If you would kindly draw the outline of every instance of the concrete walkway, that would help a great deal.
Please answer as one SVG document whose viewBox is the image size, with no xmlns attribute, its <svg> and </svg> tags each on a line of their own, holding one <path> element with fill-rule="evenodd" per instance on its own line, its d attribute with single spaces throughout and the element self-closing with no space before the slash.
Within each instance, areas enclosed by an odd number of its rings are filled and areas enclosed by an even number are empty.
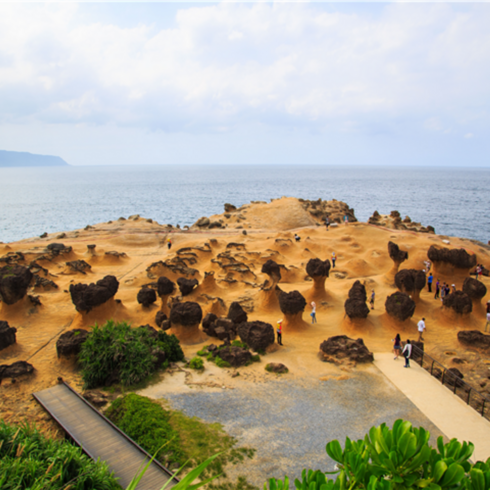
<svg viewBox="0 0 490 490">
<path fill-rule="evenodd" d="M 471 441 L 476 447 L 472 458 L 473 462 L 479 460 L 486 461 L 490 456 L 490 422 L 480 415 L 473 409 L 412 360 L 410 369 L 403 368 L 405 360 L 401 357 L 395 361 L 392 353 L 374 353 L 375 366 L 424 414 L 450 439 L 456 438 L 460 441 Z"/>
</svg>

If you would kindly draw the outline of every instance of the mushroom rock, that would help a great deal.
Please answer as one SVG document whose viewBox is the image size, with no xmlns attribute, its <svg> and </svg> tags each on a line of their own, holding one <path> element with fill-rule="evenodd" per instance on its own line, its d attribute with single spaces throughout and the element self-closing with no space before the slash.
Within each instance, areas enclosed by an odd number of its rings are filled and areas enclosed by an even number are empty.
<svg viewBox="0 0 490 490">
<path fill-rule="evenodd" d="M 429 259 L 434 265 L 434 275 L 449 275 L 453 276 L 457 274 L 462 274 L 467 275 L 471 268 L 475 267 L 477 263 L 477 257 L 474 253 L 470 255 L 464 248 L 456 249 L 440 248 L 433 245 L 429 249 L 427 255 Z"/>
<path fill-rule="evenodd" d="M 247 314 L 240 304 L 240 303 L 236 302 L 232 302 L 229 308 L 227 318 L 233 321 L 233 323 L 238 324 L 243 323 L 248 321 L 248 317 Z"/>
<path fill-rule="evenodd" d="M 277 284 L 281 279 L 280 265 L 271 259 L 268 259 L 262 266 L 261 272 L 267 274 L 271 278 L 272 284 L 271 288 Z"/>
<path fill-rule="evenodd" d="M 157 292 L 162 301 L 161 307 L 161 311 L 169 315 L 168 305 L 167 304 L 167 300 L 168 296 L 174 293 L 175 289 L 175 283 L 166 277 L 162 276 L 158 278 L 157 285 Z"/>
<path fill-rule="evenodd" d="M 60 336 L 56 343 L 56 349 L 58 358 L 63 357 L 77 356 L 80 352 L 82 345 L 85 341 L 89 333 L 87 330 L 81 329 L 76 329 L 66 332 Z"/>
<path fill-rule="evenodd" d="M 443 305 L 444 307 L 453 309 L 456 313 L 461 315 L 468 314 L 472 312 L 472 301 L 468 295 L 462 291 L 458 290 L 446 296 L 443 300 Z"/>
<path fill-rule="evenodd" d="M 148 307 L 152 304 L 157 301 L 157 295 L 155 290 L 151 288 L 143 286 L 140 290 L 137 295 L 137 300 L 139 304 L 143 305 L 143 307 Z"/>
<path fill-rule="evenodd" d="M 390 258 L 393 260 L 394 264 L 389 274 L 394 277 L 398 271 L 400 266 L 404 261 L 408 259 L 408 252 L 399 249 L 399 246 L 389 240 L 388 245 L 388 250 Z"/>
<path fill-rule="evenodd" d="M 162 311 L 158 311 L 156 314 L 155 318 L 155 322 L 158 327 L 160 328 L 162 327 L 162 323 L 166 320 L 168 320 L 168 318 L 166 314 Z"/>
<path fill-rule="evenodd" d="M 307 303 L 302 294 L 298 291 L 294 291 L 287 293 L 281 291 L 279 295 L 279 305 L 281 310 L 285 317 L 284 320 L 284 326 L 287 328 L 302 326 L 302 327 L 307 326 L 307 323 L 303 321 L 302 316 Z"/>
<path fill-rule="evenodd" d="M 313 286 L 310 295 L 312 300 L 317 298 L 317 300 L 321 299 L 326 296 L 325 285 L 325 280 L 329 277 L 329 273 L 331 266 L 329 259 L 323 261 L 317 258 L 313 258 L 308 261 L 306 267 L 306 271 L 308 275 L 313 279 Z"/>
<path fill-rule="evenodd" d="M 365 287 L 359 280 L 355 281 L 348 294 L 348 298 L 345 302 L 344 306 L 346 314 L 351 319 L 359 318 L 366 319 L 370 311 L 366 303 L 367 297 Z"/>
<path fill-rule="evenodd" d="M 275 338 L 274 329 L 271 324 L 260 321 L 254 321 L 252 322 L 245 322 L 238 325 L 238 335 L 242 341 L 255 351 L 265 351 L 267 347 L 275 342 Z"/>
<path fill-rule="evenodd" d="M 467 277 L 464 281 L 462 291 L 468 295 L 474 304 L 480 304 L 481 300 L 487 293 L 487 289 L 485 285 L 480 281 L 470 277 Z"/>
<path fill-rule="evenodd" d="M 54 256 L 56 256 L 62 254 L 69 253 L 73 250 L 71 246 L 65 247 L 65 245 L 61 243 L 52 243 L 47 245 L 46 249 Z"/>
<path fill-rule="evenodd" d="M 17 265 L 8 265 L 0 268 L 0 297 L 3 302 L 8 305 L 12 305 L 26 296 L 28 287 L 33 277 L 32 273 L 28 268 Z"/>
<path fill-rule="evenodd" d="M 374 358 L 373 354 L 368 350 L 361 338 L 354 340 L 344 335 L 330 337 L 330 338 L 321 343 L 320 348 L 320 354 L 324 361 L 329 362 L 335 362 L 336 359 L 340 360 L 347 359 L 351 361 L 362 363 L 373 362 Z"/>
<path fill-rule="evenodd" d="M 486 349 L 490 349 L 490 335 L 486 335 L 478 330 L 465 330 L 463 331 L 459 331 L 457 335 L 460 342 L 466 345 L 478 348 Z"/>
<path fill-rule="evenodd" d="M 278 308 L 278 294 L 280 294 L 280 290 L 277 285 L 281 279 L 280 267 L 276 262 L 269 258 L 262 267 L 261 272 L 266 274 L 270 277 L 268 281 L 267 279 L 261 287 L 259 303 L 262 309 L 269 310 L 274 310 Z"/>
<path fill-rule="evenodd" d="M 395 276 L 395 285 L 400 291 L 410 295 L 416 303 L 420 297 L 420 291 L 425 287 L 426 283 L 426 277 L 424 272 L 420 270 L 410 269 L 401 269 Z"/>
<path fill-rule="evenodd" d="M 396 292 L 391 295 L 387 297 L 385 304 L 385 309 L 388 314 L 392 317 L 396 318 L 397 320 L 404 321 L 412 317 L 415 310 L 415 302 L 405 293 L 400 292 Z"/>
<path fill-rule="evenodd" d="M 0 365 L 0 380 L 10 378 L 16 378 L 25 375 L 31 375 L 34 371 L 34 367 L 30 364 L 25 361 L 17 361 L 10 365 Z"/>
<path fill-rule="evenodd" d="M 187 279 L 182 277 L 178 279 L 177 278 L 177 283 L 181 292 L 182 296 L 186 296 L 190 294 L 195 288 L 199 283 L 196 279 Z"/>
<path fill-rule="evenodd" d="M 252 357 L 251 352 L 247 350 L 237 346 L 228 346 L 220 348 L 217 352 L 217 355 L 224 361 L 228 362 L 232 367 L 238 367 L 243 366 L 247 364 L 251 361 Z"/>
<path fill-rule="evenodd" d="M 170 322 L 172 333 L 174 333 L 181 342 L 190 344 L 194 343 L 198 343 L 206 339 L 205 334 L 198 328 L 203 316 L 203 313 L 200 305 L 195 302 L 181 302 L 173 304 L 170 314 Z"/>
<path fill-rule="evenodd" d="M 0 351 L 16 343 L 16 332 L 17 332 L 16 328 L 9 326 L 8 322 L 4 321 L 0 321 Z"/>
<path fill-rule="evenodd" d="M 69 289 L 72 301 L 78 312 L 88 313 L 94 308 L 106 302 L 114 296 L 118 290 L 119 284 L 115 276 L 109 275 L 94 283 L 88 284 L 71 284 Z"/>
</svg>

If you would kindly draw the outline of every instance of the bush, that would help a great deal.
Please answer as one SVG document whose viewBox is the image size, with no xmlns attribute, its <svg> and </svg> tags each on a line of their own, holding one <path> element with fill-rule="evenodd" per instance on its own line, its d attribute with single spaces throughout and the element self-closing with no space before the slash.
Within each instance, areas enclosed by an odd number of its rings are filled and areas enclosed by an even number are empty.
<svg viewBox="0 0 490 490">
<path fill-rule="evenodd" d="M 26 424 L 16 427 L 0 420 L 0 486 L 3 490 L 12 489 L 44 489 L 55 490 L 68 487 L 72 490 L 83 490 L 87 489 L 102 490 L 115 490 L 120 488 L 115 478 L 104 462 L 95 462 L 83 453 L 81 449 L 66 441 L 56 441 L 45 438 L 37 429 Z"/>
<path fill-rule="evenodd" d="M 217 356 L 213 358 L 217 366 L 221 368 L 227 368 L 232 366 L 226 361 L 225 361 L 218 356 Z"/>
<path fill-rule="evenodd" d="M 184 356 L 178 340 L 174 335 L 169 335 L 164 332 L 159 332 L 156 339 L 150 335 L 149 331 L 143 328 L 134 329 L 126 322 L 116 323 L 110 320 L 100 328 L 96 323 L 83 345 L 78 359 L 82 369 L 82 377 L 85 383 L 85 388 L 93 388 L 99 386 L 108 386 L 119 382 L 125 385 L 133 385 L 142 381 L 154 372 L 160 367 L 156 363 L 156 358 L 151 351 L 157 350 L 165 351 L 168 361 L 173 362 L 182 360 Z"/>
<path fill-rule="evenodd" d="M 296 480 L 295 485 L 297 489 L 348 490 L 413 490 L 425 488 L 432 490 L 448 490 L 453 489 L 482 490 L 490 488 L 490 458 L 484 463 L 478 462 L 473 466 L 469 461 L 474 449 L 473 443 L 461 443 L 454 439 L 444 445 L 442 436 L 437 439 L 437 449 L 432 448 L 428 443 L 430 435 L 424 428 L 414 429 L 409 421 L 397 420 L 391 430 L 385 424 L 371 428 L 368 435 L 356 442 L 346 438 L 344 451 L 337 440 L 327 443 L 326 450 L 331 459 L 336 462 L 336 471 L 327 474 L 320 471 L 302 470 L 302 481 Z M 269 490 L 279 489 L 286 490 L 290 482 L 286 476 L 284 480 L 269 479 Z M 337 479 L 329 479 L 326 475 L 338 473 Z"/>
<path fill-rule="evenodd" d="M 260 362 L 261 360 L 261 359 L 260 355 L 256 354 L 258 355 L 252 355 L 252 359 L 251 357 L 252 362 Z"/>
<path fill-rule="evenodd" d="M 248 345 L 243 342 L 239 340 L 233 340 L 231 343 L 232 347 L 233 346 L 239 347 L 243 349 L 248 350 Z"/>
<path fill-rule="evenodd" d="M 192 369 L 199 370 L 203 370 L 204 368 L 204 361 L 199 357 L 195 357 L 191 359 L 189 363 L 189 367 Z"/>
</svg>

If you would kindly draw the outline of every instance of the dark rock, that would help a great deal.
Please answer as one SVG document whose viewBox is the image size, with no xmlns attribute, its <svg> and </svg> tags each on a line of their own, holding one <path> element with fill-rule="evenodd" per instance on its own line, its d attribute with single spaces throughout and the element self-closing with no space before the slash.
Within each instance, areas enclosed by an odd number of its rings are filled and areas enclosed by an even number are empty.
<svg viewBox="0 0 490 490">
<path fill-rule="evenodd" d="M 396 292 L 386 298 L 385 307 L 387 313 L 391 316 L 401 321 L 404 321 L 412 317 L 416 306 L 414 301 L 407 294 L 400 292 Z"/>
<path fill-rule="evenodd" d="M 58 359 L 62 356 L 67 357 L 73 356 L 73 355 L 77 356 L 80 352 L 82 345 L 85 341 L 89 333 L 87 330 L 81 329 L 75 329 L 62 334 L 59 338 L 56 343 L 56 348 Z"/>
<path fill-rule="evenodd" d="M 401 269 L 395 276 L 395 285 L 400 291 L 410 295 L 414 297 L 418 297 L 421 290 L 425 287 L 426 283 L 426 277 L 424 272 L 420 270 L 410 269 Z"/>
<path fill-rule="evenodd" d="M 118 289 L 119 283 L 115 276 L 109 275 L 94 283 L 88 284 L 71 284 L 69 290 L 71 295 L 72 301 L 76 307 L 77 311 L 82 312 L 89 312 L 94 308 L 106 302 L 110 299 L 114 297 Z"/>
<path fill-rule="evenodd" d="M 285 314 L 289 314 L 294 315 L 303 312 L 306 306 L 306 301 L 299 291 L 294 291 L 287 293 L 280 291 L 279 296 L 279 302 L 281 311 Z"/>
<path fill-rule="evenodd" d="M 33 277 L 32 285 L 34 288 L 39 287 L 45 290 L 47 290 L 58 289 L 58 285 L 51 280 L 48 279 L 39 275 L 35 274 Z"/>
<path fill-rule="evenodd" d="M 345 302 L 344 306 L 347 316 L 352 319 L 359 318 L 367 318 L 370 310 L 366 303 L 367 297 L 365 287 L 359 280 L 355 281 L 348 294 L 348 298 Z"/>
<path fill-rule="evenodd" d="M 170 320 L 166 319 L 167 320 L 163 320 L 160 326 L 160 329 L 163 331 L 169 330 L 171 327 L 171 325 Z"/>
<path fill-rule="evenodd" d="M 52 243 L 47 245 L 47 250 L 51 252 L 54 256 L 65 253 L 69 253 L 73 250 L 71 246 L 65 247 L 65 245 L 61 243 Z"/>
<path fill-rule="evenodd" d="M 162 322 L 168 319 L 167 315 L 162 311 L 158 311 L 155 318 L 155 322 L 158 327 L 161 328 L 162 324 Z"/>
<path fill-rule="evenodd" d="M 176 280 L 181 293 L 183 297 L 189 295 L 198 284 L 198 283 L 197 279 L 187 279 L 182 277 Z"/>
<path fill-rule="evenodd" d="M 471 277 L 467 277 L 463 284 L 462 291 L 469 296 L 471 300 L 475 301 L 479 301 L 486 295 L 487 289 L 485 285 L 480 281 Z"/>
<path fill-rule="evenodd" d="M 203 331 L 208 335 L 214 337 L 216 336 L 215 329 L 215 323 L 218 318 L 214 313 L 208 313 L 204 318 L 202 324 Z"/>
<path fill-rule="evenodd" d="M 464 344 L 479 348 L 486 349 L 490 349 L 490 335 L 486 335 L 478 330 L 465 330 L 464 331 L 460 331 L 457 335 L 460 342 Z"/>
<path fill-rule="evenodd" d="M 32 272 L 28 268 L 17 265 L 8 265 L 0 268 L 0 296 L 3 302 L 8 305 L 12 305 L 23 298 L 26 294 L 28 288 L 33 276 Z"/>
<path fill-rule="evenodd" d="M 408 252 L 400 250 L 398 245 L 390 241 L 388 243 L 388 251 L 391 259 L 396 263 L 400 264 L 406 260 L 408 259 Z"/>
<path fill-rule="evenodd" d="M 40 301 L 40 296 L 31 295 L 27 295 L 27 297 L 33 306 L 42 306 L 41 299 Z"/>
<path fill-rule="evenodd" d="M 251 361 L 252 355 L 250 351 L 241 348 L 236 346 L 230 346 L 221 348 L 217 351 L 219 357 L 223 360 L 227 362 L 233 367 L 237 367 L 245 365 Z"/>
<path fill-rule="evenodd" d="M 156 302 L 157 298 L 157 294 L 156 294 L 155 290 L 147 287 L 142 287 L 138 293 L 137 296 L 137 300 L 139 304 L 143 305 L 143 307 L 148 307 L 152 304 Z"/>
<path fill-rule="evenodd" d="M 309 260 L 306 267 L 306 271 L 309 276 L 313 278 L 316 277 L 329 277 L 329 273 L 331 266 L 329 259 L 323 261 L 317 258 L 314 258 Z"/>
<path fill-rule="evenodd" d="M 214 344 L 211 344 L 207 346 L 207 348 L 208 352 L 212 352 L 217 351 L 218 347 Z"/>
<path fill-rule="evenodd" d="M 228 340 L 229 340 L 229 338 L 227 330 L 223 327 L 217 327 L 214 329 L 215 335 L 218 339 L 223 341 Z"/>
<path fill-rule="evenodd" d="M 361 363 L 373 362 L 374 358 L 372 353 L 369 352 L 362 339 L 353 340 L 345 335 L 333 336 L 320 344 L 320 351 L 327 356 L 333 357 L 337 359 L 341 359 L 348 358 L 349 360 Z"/>
<path fill-rule="evenodd" d="M 88 390 L 90 391 L 85 391 L 82 395 L 85 400 L 86 400 L 91 404 L 96 407 L 101 407 L 107 404 L 109 400 L 108 399 L 107 395 L 104 394 L 99 391 L 95 390 Z"/>
<path fill-rule="evenodd" d="M 200 323 L 202 318 L 202 310 L 199 304 L 194 302 L 184 302 L 182 303 L 177 303 L 173 305 L 171 310 L 170 317 L 170 323 L 185 326 L 193 326 Z"/>
<path fill-rule="evenodd" d="M 230 213 L 233 212 L 237 210 L 236 206 L 233 205 L 229 203 L 225 203 L 224 205 L 224 209 L 226 213 Z"/>
<path fill-rule="evenodd" d="M 278 282 L 281 280 L 280 266 L 274 261 L 270 259 L 266 261 L 262 267 L 261 272 L 266 274 L 270 276 L 273 281 Z"/>
<path fill-rule="evenodd" d="M 16 343 L 16 332 L 17 332 L 16 328 L 9 326 L 8 322 L 4 321 L 0 321 L 0 351 Z"/>
<path fill-rule="evenodd" d="M 229 308 L 227 318 L 233 321 L 233 323 L 238 324 L 243 323 L 248 321 L 248 317 L 247 314 L 240 304 L 240 303 L 236 302 L 232 302 Z"/>
<path fill-rule="evenodd" d="M 271 372 L 281 374 L 288 373 L 289 371 L 287 367 L 284 364 L 280 363 L 268 363 L 265 367 L 265 369 L 269 372 Z"/>
<path fill-rule="evenodd" d="M 470 298 L 467 294 L 462 291 L 458 290 L 443 298 L 443 306 L 453 309 L 456 313 L 461 314 L 467 314 L 472 312 L 472 302 Z"/>
<path fill-rule="evenodd" d="M 456 368 L 448 368 L 445 374 L 445 378 L 444 380 L 446 385 L 452 386 L 456 385 L 457 386 L 463 386 L 463 384 L 460 380 L 464 379 L 464 375 Z"/>
<path fill-rule="evenodd" d="M 10 378 L 16 378 L 20 376 L 28 374 L 32 374 L 34 370 L 33 366 L 25 361 L 17 361 L 10 365 L 0 365 L 0 380 Z"/>
<path fill-rule="evenodd" d="M 463 249 L 457 249 L 439 248 L 433 245 L 429 249 L 427 256 L 433 263 L 442 262 L 448 263 L 457 268 L 465 269 L 469 269 L 476 266 L 477 260 L 476 255 L 470 255 Z"/>
<path fill-rule="evenodd" d="M 205 217 L 201 217 L 198 221 L 196 221 L 195 225 L 199 227 L 202 227 L 209 226 L 210 222 L 209 218 Z"/>
<path fill-rule="evenodd" d="M 69 268 L 70 272 L 75 273 L 80 272 L 78 273 L 86 274 L 86 271 L 90 271 L 91 267 L 88 263 L 83 260 L 74 260 L 76 261 L 72 261 L 66 262 L 66 266 Z"/>
<path fill-rule="evenodd" d="M 254 321 L 252 322 L 245 322 L 238 325 L 238 334 L 243 342 L 255 351 L 265 351 L 268 346 L 274 344 L 275 338 L 274 329 L 271 324 L 260 321 Z"/>
<path fill-rule="evenodd" d="M 158 278 L 157 284 L 157 288 L 158 294 L 160 297 L 169 295 L 174 293 L 175 287 L 175 283 L 171 281 L 171 280 L 164 276 L 162 276 Z"/>
</svg>

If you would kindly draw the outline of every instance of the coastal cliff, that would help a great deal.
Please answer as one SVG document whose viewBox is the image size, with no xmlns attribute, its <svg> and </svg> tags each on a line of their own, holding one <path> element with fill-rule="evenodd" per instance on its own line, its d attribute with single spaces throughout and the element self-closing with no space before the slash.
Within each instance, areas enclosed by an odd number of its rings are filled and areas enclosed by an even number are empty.
<svg viewBox="0 0 490 490">
<path fill-rule="evenodd" d="M 19 152 L 0 150 L 0 167 L 30 167 L 53 166 L 68 166 L 68 163 L 58 156 L 42 155 L 34 154 L 27 152 Z"/>
</svg>

